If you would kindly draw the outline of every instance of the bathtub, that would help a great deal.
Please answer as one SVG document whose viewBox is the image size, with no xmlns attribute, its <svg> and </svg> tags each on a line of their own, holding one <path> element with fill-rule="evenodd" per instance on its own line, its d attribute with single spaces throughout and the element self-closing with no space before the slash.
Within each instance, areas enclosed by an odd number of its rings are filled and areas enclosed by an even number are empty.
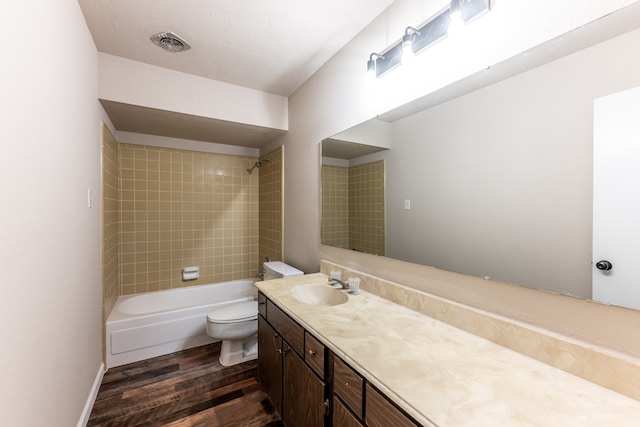
<svg viewBox="0 0 640 427">
<path fill-rule="evenodd" d="M 253 279 L 247 279 L 139 294 L 119 297 L 107 320 L 106 329 L 106 344 L 107 368 L 113 367 L 181 350 L 216 342 L 206 334 L 206 317 L 208 312 L 215 308 L 234 302 L 255 299 L 258 292 Z"/>
</svg>

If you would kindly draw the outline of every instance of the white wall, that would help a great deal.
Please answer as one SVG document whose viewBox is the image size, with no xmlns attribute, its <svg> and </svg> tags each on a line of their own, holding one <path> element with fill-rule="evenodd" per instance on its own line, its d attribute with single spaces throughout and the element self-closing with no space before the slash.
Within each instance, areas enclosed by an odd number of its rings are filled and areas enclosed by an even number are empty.
<svg viewBox="0 0 640 427">
<path fill-rule="evenodd" d="M 233 122 L 284 130 L 288 129 L 288 114 L 286 97 L 213 80 L 123 58 L 99 52 L 99 79 L 98 98 L 111 101 Z"/>
<path fill-rule="evenodd" d="M 373 119 L 339 133 L 333 136 L 332 139 L 336 140 L 349 142 L 384 148 L 392 148 L 392 127 L 390 123 L 383 121 Z"/>
<path fill-rule="evenodd" d="M 377 81 L 377 89 L 366 85 L 365 64 L 371 52 L 378 52 L 398 41 L 407 25 L 418 25 L 432 16 L 448 3 L 413 0 L 398 0 L 310 79 L 289 100 L 289 132 L 276 143 L 286 144 L 284 231 L 285 260 L 307 271 L 317 271 L 320 259 L 334 260 L 388 278 L 416 285 L 425 270 L 415 265 L 320 245 L 319 142 L 323 139 L 409 101 L 433 92 L 455 81 L 515 55 L 634 2 L 630 0 L 609 1 L 551 0 L 533 2 L 528 0 L 496 1 L 494 10 L 469 26 L 467 36 L 472 42 L 469 48 L 453 47 L 446 40 L 417 56 L 413 73 L 398 68 Z"/>
<path fill-rule="evenodd" d="M 5 50 L 0 61 L 0 134 L 3 142 L 0 160 L 0 302 L 0 349 L 0 426 L 71 426 L 77 424 L 101 364 L 100 193 L 99 122 L 102 114 L 97 99 L 97 52 L 76 0 L 35 0 L 3 2 L 0 25 L 13 44 Z M 87 208 L 87 188 L 93 191 L 93 208 Z"/>
</svg>

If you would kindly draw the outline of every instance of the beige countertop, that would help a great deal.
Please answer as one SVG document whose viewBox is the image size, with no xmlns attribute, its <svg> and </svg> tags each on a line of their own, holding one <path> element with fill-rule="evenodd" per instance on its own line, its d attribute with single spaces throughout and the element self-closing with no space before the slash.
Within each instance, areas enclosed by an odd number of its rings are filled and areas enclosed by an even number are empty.
<svg viewBox="0 0 640 427">
<path fill-rule="evenodd" d="M 364 291 L 357 295 L 350 295 L 346 303 L 333 306 L 315 306 L 298 301 L 290 294 L 293 287 L 309 284 L 326 284 L 328 276 L 318 273 L 298 277 L 260 282 L 256 284 L 264 294 L 421 423 L 440 426 L 581 426 L 640 426 L 640 402 L 527 357 L 506 348 Z"/>
</svg>

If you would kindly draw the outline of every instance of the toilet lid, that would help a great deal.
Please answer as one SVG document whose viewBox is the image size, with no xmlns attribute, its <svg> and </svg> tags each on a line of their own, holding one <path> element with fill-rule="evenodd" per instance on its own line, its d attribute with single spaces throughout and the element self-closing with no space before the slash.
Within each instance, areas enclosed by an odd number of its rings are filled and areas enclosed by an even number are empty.
<svg viewBox="0 0 640 427">
<path fill-rule="evenodd" d="M 208 313 L 207 318 L 209 322 L 218 323 L 231 323 L 239 321 L 253 320 L 257 318 L 258 308 L 258 302 L 253 300 L 251 301 L 247 301 L 228 304 L 219 308 L 214 309 Z"/>
</svg>

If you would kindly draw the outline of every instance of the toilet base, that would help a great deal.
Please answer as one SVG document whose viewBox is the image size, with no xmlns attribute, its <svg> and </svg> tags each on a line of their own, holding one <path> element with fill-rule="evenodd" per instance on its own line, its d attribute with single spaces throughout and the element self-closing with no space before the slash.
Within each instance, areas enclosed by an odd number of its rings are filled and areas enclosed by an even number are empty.
<svg viewBox="0 0 640 427">
<path fill-rule="evenodd" d="M 258 353 L 257 338 L 257 334 L 254 335 L 244 340 L 223 340 L 222 342 L 219 360 L 222 366 L 231 366 L 248 361 L 257 359 Z"/>
</svg>

